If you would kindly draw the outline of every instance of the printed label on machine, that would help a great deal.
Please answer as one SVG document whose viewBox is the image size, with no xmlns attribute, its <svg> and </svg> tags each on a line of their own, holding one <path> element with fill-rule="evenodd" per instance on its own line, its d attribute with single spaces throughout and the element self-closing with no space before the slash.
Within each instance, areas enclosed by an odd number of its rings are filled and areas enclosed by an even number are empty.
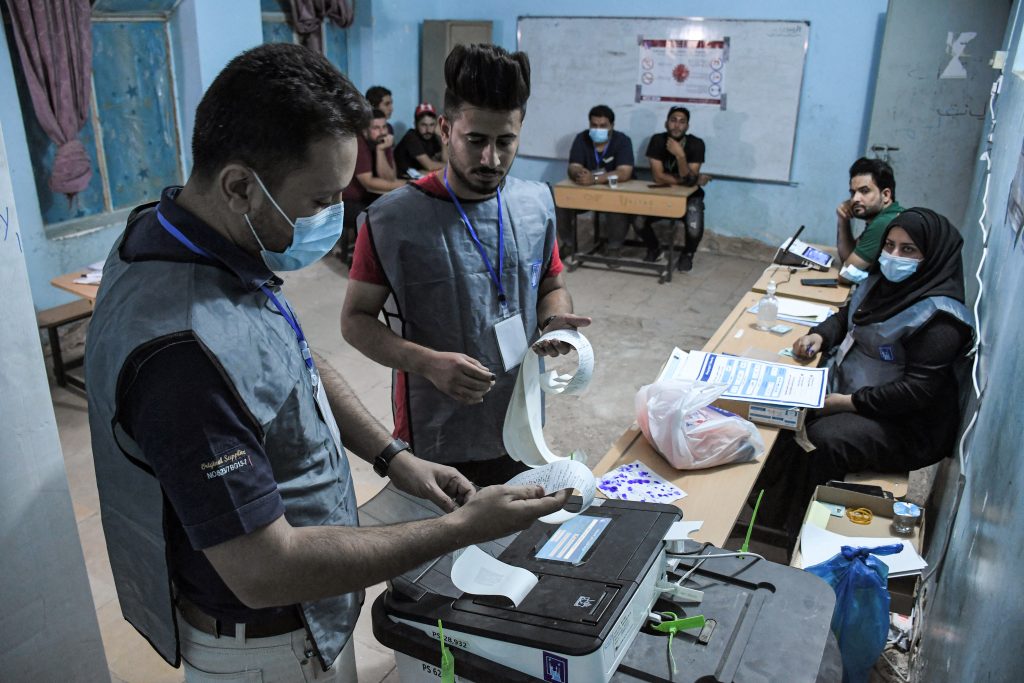
<svg viewBox="0 0 1024 683">
<path fill-rule="evenodd" d="M 536 559 L 549 560 L 574 564 L 578 564 L 597 540 L 605 528 L 612 520 L 607 517 L 596 517 L 585 515 L 580 515 L 561 524 L 551 537 L 535 555 Z"/>
</svg>

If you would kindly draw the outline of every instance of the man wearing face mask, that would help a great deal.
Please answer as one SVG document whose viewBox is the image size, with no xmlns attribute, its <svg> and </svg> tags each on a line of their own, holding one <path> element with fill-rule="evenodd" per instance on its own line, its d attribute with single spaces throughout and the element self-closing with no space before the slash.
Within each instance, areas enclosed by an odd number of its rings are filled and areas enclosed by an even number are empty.
<svg viewBox="0 0 1024 683">
<path fill-rule="evenodd" d="M 626 182 L 632 177 L 634 161 L 633 144 L 628 136 L 614 129 L 615 114 L 607 105 L 597 105 L 589 111 L 589 128 L 579 133 L 574 139 L 570 150 L 568 176 L 575 183 L 586 186 L 608 184 L 609 175 L 615 175 L 618 182 Z M 606 238 L 605 255 L 618 256 L 628 229 L 628 214 L 597 212 L 595 216 Z M 572 225 L 574 218 L 580 211 L 558 208 L 559 254 L 566 255 L 572 254 Z"/>
<path fill-rule="evenodd" d="M 414 114 L 415 126 L 404 135 L 395 150 L 395 160 L 399 178 L 417 178 L 427 172 L 442 169 L 446 160 L 445 151 L 440 139 L 436 132 L 437 122 L 436 110 L 430 103 L 422 103 L 416 107 Z"/>
<path fill-rule="evenodd" d="M 370 208 L 365 228 L 359 234 L 341 320 L 343 337 L 368 357 L 395 370 L 393 392 L 396 436 L 412 444 L 419 458 L 453 465 L 477 484 L 505 481 L 525 467 L 505 454 L 501 430 L 521 359 L 539 333 L 588 325 L 591 319 L 574 315 L 557 248 L 554 206 L 548 186 L 507 176 L 516 154 L 530 87 L 530 65 L 526 53 L 509 53 L 493 44 L 455 47 L 445 62 L 446 95 L 440 130 L 449 155 L 445 168 L 381 199 Z M 533 351 L 554 356 L 569 351 L 569 347 L 544 341 Z M 383 310 L 387 323 L 377 319 Z"/>
<path fill-rule="evenodd" d="M 159 201 L 136 208 L 107 259 L 86 349 L 90 428 L 107 549 L 123 615 L 173 667 L 184 661 L 186 681 L 256 677 L 268 681 L 355 681 L 352 633 L 362 600 L 362 589 L 463 545 L 502 536 L 557 508 L 564 496 L 544 499 L 535 487 L 495 487 L 478 492 L 454 469 L 421 460 L 368 414 L 347 382 L 315 355 L 275 273 L 303 268 L 325 255 L 343 230 L 341 192 L 353 175 L 357 140 L 370 111 L 352 84 L 321 56 L 295 45 L 269 43 L 237 56 L 215 79 L 196 110 L 193 144 L 194 169 L 184 187 L 167 188 Z M 434 520 L 368 529 L 358 529 L 356 503 L 345 446 L 407 493 L 429 499 L 451 513 Z"/>
</svg>

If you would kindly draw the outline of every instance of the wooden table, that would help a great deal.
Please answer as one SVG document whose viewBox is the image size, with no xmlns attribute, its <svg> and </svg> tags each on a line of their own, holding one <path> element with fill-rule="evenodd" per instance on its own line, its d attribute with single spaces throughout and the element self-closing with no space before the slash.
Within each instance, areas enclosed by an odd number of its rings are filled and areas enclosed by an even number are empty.
<svg viewBox="0 0 1024 683">
<path fill-rule="evenodd" d="M 777 286 L 777 295 L 832 305 L 841 305 L 846 302 L 850 295 L 851 286 L 841 283 L 836 287 L 820 287 L 804 285 L 799 281 L 803 278 L 838 278 L 838 270 L 834 265 L 826 272 L 814 270 L 801 270 L 791 271 L 789 266 L 774 265 L 767 268 L 751 289 L 755 292 L 764 293 L 770 280 L 774 278 Z"/>
<path fill-rule="evenodd" d="M 589 261 L 611 266 L 622 266 L 656 271 L 659 275 L 659 282 L 671 281 L 675 262 L 674 244 L 678 225 L 675 221 L 685 215 L 688 197 L 698 190 L 697 186 L 650 187 L 651 182 L 635 179 L 619 183 L 614 189 L 606 185 L 581 186 L 567 178 L 553 186 L 554 202 L 559 208 L 576 210 L 631 214 L 673 219 L 673 231 L 672 242 L 668 250 L 667 267 L 660 263 L 613 257 L 597 254 L 596 249 L 584 254 L 579 252 L 576 236 L 576 221 L 573 217 L 573 242 L 574 254 L 568 265 L 572 269 Z"/>
<path fill-rule="evenodd" d="M 82 277 L 86 269 L 82 269 L 56 277 L 51 280 L 51 285 L 57 288 L 71 293 L 94 304 L 96 299 L 97 293 L 99 288 L 98 284 L 83 284 L 75 283 L 74 280 Z"/>
<path fill-rule="evenodd" d="M 693 539 L 723 547 L 739 516 L 779 432 L 779 428 L 756 425 L 765 445 L 765 454 L 755 461 L 727 465 L 701 470 L 677 470 L 667 463 L 649 444 L 635 423 L 625 431 L 593 469 L 597 477 L 617 467 L 639 460 L 660 476 L 676 485 L 689 495 L 674 504 L 683 511 L 683 519 L 704 521 L 702 528 L 691 535 Z M 739 301 L 704 347 L 703 351 L 741 355 L 790 364 L 808 364 L 777 354 L 778 350 L 789 346 L 811 328 L 792 323 L 794 329 L 783 336 L 755 329 L 756 316 L 746 311 L 762 297 L 760 293 L 750 292 Z"/>
</svg>

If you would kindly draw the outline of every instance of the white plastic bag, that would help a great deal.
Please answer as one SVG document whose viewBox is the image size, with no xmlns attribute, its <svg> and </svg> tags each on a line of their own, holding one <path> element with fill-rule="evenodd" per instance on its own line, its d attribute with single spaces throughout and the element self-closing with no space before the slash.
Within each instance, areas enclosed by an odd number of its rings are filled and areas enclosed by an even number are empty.
<svg viewBox="0 0 1024 683">
<path fill-rule="evenodd" d="M 709 405 L 725 391 L 725 386 L 687 380 L 669 379 L 641 387 L 636 396 L 635 402 L 637 421 L 646 438 L 671 465 L 678 469 L 701 469 L 734 462 L 745 462 L 756 458 L 764 452 L 764 443 L 754 424 L 734 414 Z"/>
</svg>

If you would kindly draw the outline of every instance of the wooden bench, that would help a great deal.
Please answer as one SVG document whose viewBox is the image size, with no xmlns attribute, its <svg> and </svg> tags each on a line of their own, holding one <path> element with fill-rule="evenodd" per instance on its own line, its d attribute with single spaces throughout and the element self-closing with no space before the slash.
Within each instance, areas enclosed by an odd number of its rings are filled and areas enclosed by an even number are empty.
<svg viewBox="0 0 1024 683">
<path fill-rule="evenodd" d="M 41 311 L 37 315 L 37 325 L 41 330 L 45 329 L 48 334 L 53 362 L 55 380 L 59 386 L 63 387 L 69 384 L 84 391 L 85 387 L 84 381 L 67 373 L 67 370 L 81 366 L 84 359 L 80 358 L 65 363 L 61 350 L 59 332 L 60 328 L 68 324 L 85 319 L 91 316 L 93 311 L 93 305 L 91 301 L 81 299 L 73 302 Z"/>
</svg>

